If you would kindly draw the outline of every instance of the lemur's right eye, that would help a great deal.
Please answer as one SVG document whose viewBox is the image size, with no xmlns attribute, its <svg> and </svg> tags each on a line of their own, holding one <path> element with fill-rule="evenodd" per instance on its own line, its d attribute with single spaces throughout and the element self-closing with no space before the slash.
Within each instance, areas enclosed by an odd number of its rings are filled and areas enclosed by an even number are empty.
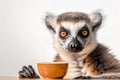
<svg viewBox="0 0 120 80">
<path fill-rule="evenodd" d="M 70 33 L 71 32 L 63 27 L 61 27 L 59 33 L 60 38 L 62 39 L 66 39 L 67 37 Z"/>
</svg>

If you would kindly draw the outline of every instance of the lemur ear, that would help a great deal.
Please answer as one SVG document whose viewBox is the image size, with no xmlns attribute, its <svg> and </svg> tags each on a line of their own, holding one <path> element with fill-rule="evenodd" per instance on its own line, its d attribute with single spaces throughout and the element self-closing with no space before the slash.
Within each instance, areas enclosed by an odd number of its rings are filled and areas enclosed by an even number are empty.
<svg viewBox="0 0 120 80">
<path fill-rule="evenodd" d="M 45 23 L 47 27 L 52 33 L 56 33 L 54 26 L 55 21 L 56 17 L 55 15 L 51 13 L 47 13 L 46 17 L 45 18 Z"/>
<path fill-rule="evenodd" d="M 96 11 L 94 13 L 93 11 L 90 15 L 90 17 L 92 24 L 92 29 L 93 31 L 97 31 L 97 30 L 100 26 L 102 23 L 102 14 L 100 12 Z"/>
</svg>

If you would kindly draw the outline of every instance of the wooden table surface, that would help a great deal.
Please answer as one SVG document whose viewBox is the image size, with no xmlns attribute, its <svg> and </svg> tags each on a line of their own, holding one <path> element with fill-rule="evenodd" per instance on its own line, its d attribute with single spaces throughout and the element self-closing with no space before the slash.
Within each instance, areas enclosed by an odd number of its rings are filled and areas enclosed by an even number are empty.
<svg viewBox="0 0 120 80">
<path fill-rule="evenodd" d="M 59 80 L 57 79 L 41 79 L 37 78 L 39 79 L 35 78 L 24 78 L 12 77 L 0 77 L 0 80 Z M 73 80 L 71 79 L 58 79 L 61 80 Z"/>
<path fill-rule="evenodd" d="M 23 78 L 11 77 L 0 77 L 0 80 L 42 80 L 40 79 L 35 79 Z"/>
</svg>

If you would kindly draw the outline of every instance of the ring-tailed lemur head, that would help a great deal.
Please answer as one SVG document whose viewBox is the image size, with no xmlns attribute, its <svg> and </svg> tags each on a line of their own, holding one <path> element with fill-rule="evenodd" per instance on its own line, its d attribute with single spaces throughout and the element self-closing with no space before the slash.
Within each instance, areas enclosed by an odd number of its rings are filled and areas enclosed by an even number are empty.
<svg viewBox="0 0 120 80">
<path fill-rule="evenodd" d="M 55 48 L 60 48 L 65 51 L 68 51 L 70 53 L 76 53 L 86 50 L 84 49 L 89 49 L 89 47 L 93 47 L 93 48 L 95 47 L 97 43 L 96 42 L 96 32 L 100 25 L 101 25 L 102 21 L 102 17 L 101 13 L 97 12 L 94 12 L 90 14 L 86 14 L 81 12 L 66 12 L 68 13 L 64 13 L 59 15 L 55 15 L 51 13 L 48 14 L 45 18 L 45 22 L 48 29 L 49 29 L 53 36 L 54 40 Z"/>
</svg>

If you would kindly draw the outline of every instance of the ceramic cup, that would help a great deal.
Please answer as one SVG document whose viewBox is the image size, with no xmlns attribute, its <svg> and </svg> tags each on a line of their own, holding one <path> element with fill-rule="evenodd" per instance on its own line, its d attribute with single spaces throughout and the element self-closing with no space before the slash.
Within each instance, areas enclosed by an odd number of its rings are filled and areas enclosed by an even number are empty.
<svg viewBox="0 0 120 80">
<path fill-rule="evenodd" d="M 67 73 L 68 63 L 64 62 L 43 62 L 41 63 L 37 63 L 38 71 L 41 77 L 45 79 L 63 79 L 63 78 L 66 74 Z"/>
</svg>

